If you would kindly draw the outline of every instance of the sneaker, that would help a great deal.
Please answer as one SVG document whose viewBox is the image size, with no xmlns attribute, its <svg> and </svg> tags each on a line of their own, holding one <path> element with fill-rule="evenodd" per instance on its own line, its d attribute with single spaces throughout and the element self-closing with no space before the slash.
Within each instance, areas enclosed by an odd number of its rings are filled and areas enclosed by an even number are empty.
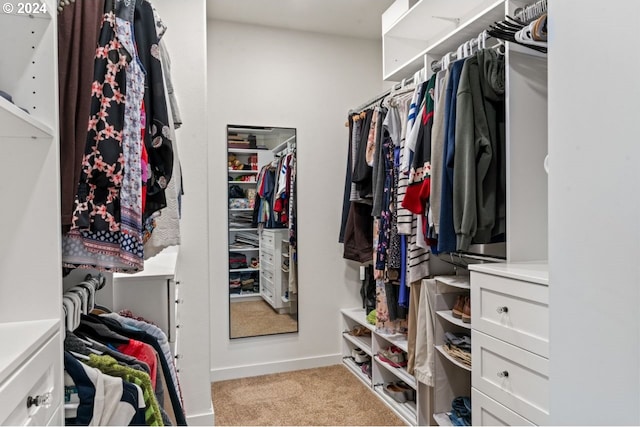
<svg viewBox="0 0 640 427">
<path fill-rule="evenodd" d="M 370 362 L 370 356 L 367 354 L 362 350 L 358 348 L 354 348 L 351 354 L 356 364 L 361 365 L 366 362 Z"/>
<path fill-rule="evenodd" d="M 416 393 L 414 389 L 409 386 L 409 385 L 402 381 L 397 381 L 399 382 L 394 383 L 396 387 L 403 390 L 405 394 L 406 400 L 411 401 L 415 401 L 415 395 Z"/>
<path fill-rule="evenodd" d="M 394 367 L 403 367 L 407 366 L 407 361 L 404 352 L 399 348 L 395 346 L 390 346 L 389 348 L 383 349 L 378 352 L 378 356 L 380 360 Z"/>
<path fill-rule="evenodd" d="M 407 397 L 403 388 L 399 387 L 394 383 L 389 383 L 384 386 L 384 391 L 392 398 L 399 403 L 403 403 L 407 401 Z"/>
</svg>

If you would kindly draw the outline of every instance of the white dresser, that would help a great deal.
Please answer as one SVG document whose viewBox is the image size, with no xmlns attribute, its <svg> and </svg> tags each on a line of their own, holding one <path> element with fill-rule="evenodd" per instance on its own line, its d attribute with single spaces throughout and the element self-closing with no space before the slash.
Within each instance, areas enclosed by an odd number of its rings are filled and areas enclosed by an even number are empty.
<svg viewBox="0 0 640 427">
<path fill-rule="evenodd" d="M 548 265 L 540 263 L 501 263 L 474 265 L 470 266 L 471 274 L 472 347 L 472 425 L 544 425 L 549 423 L 549 319 L 548 296 Z"/>
<path fill-rule="evenodd" d="M 288 285 L 288 276 L 283 274 L 282 265 L 282 256 L 283 246 L 288 247 L 288 229 L 263 229 L 260 235 L 260 293 L 263 299 L 269 303 L 273 308 L 281 314 L 289 312 Z"/>
</svg>

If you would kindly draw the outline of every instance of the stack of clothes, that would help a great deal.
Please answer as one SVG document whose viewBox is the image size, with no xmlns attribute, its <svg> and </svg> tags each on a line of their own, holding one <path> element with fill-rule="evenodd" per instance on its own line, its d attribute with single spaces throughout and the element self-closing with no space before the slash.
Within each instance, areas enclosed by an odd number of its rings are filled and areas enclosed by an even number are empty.
<svg viewBox="0 0 640 427">
<path fill-rule="evenodd" d="M 471 368 L 471 336 L 467 333 L 457 333 L 445 332 L 445 339 L 444 350 L 452 357 L 458 361 Z"/>
</svg>

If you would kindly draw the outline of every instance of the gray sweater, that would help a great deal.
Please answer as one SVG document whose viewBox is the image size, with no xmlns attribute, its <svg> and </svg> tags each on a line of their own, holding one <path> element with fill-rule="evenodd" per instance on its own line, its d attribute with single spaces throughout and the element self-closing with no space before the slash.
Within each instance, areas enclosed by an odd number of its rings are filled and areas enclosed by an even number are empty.
<svg viewBox="0 0 640 427">
<path fill-rule="evenodd" d="M 504 58 L 491 49 L 486 49 L 478 52 L 466 61 L 463 68 L 457 94 L 455 163 L 453 187 L 453 214 L 458 250 L 467 250 L 471 243 L 489 243 L 494 236 L 504 231 L 504 191 L 501 177 L 504 160 Z"/>
</svg>

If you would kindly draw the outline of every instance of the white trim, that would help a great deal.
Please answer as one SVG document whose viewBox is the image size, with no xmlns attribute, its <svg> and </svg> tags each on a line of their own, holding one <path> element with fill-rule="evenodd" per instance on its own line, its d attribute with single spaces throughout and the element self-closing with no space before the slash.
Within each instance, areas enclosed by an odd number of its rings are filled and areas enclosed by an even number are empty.
<svg viewBox="0 0 640 427">
<path fill-rule="evenodd" d="M 215 418 L 213 404 L 211 405 L 208 412 L 204 413 L 197 414 L 191 415 L 187 415 L 186 418 L 187 424 L 190 426 L 197 426 L 195 425 L 204 426 L 215 426 Z"/>
<path fill-rule="evenodd" d="M 269 374 L 321 367 L 334 365 L 342 363 L 342 355 L 339 353 L 312 357 L 284 360 L 275 362 L 229 367 L 225 368 L 211 369 L 210 376 L 212 382 Z"/>
</svg>

